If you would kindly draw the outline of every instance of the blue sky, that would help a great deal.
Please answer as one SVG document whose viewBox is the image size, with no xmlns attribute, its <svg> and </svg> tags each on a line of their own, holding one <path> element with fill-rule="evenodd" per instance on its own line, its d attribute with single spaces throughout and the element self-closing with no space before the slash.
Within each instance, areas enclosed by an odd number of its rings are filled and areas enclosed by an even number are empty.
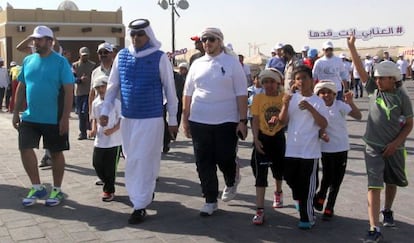
<svg viewBox="0 0 414 243">
<path fill-rule="evenodd" d="M 403 26 L 406 34 L 399 36 L 374 38 L 368 41 L 358 41 L 357 45 L 362 47 L 399 45 L 404 46 L 414 46 L 414 22 L 413 15 L 414 3 L 410 0 L 391 1 L 387 0 L 313 0 L 309 1 L 299 0 L 210 0 L 206 1 L 198 0 L 188 0 L 190 7 L 186 10 L 177 9 L 181 17 L 176 19 L 176 49 L 187 48 L 193 48 L 193 43 L 189 38 L 198 33 L 205 27 L 219 27 L 224 34 L 225 43 L 232 43 L 236 52 L 249 56 L 249 47 L 249 43 L 258 45 L 261 52 L 268 55 L 272 47 L 279 42 L 291 44 L 298 51 L 305 45 L 320 49 L 324 40 L 308 40 L 308 30 L 325 30 L 330 28 L 335 31 L 352 28 L 363 30 L 373 27 Z M 171 9 L 164 10 L 157 5 L 158 0 L 73 0 L 81 10 L 115 11 L 122 6 L 124 23 L 126 25 L 132 20 L 139 18 L 148 18 L 158 39 L 162 42 L 162 49 L 168 52 L 171 48 Z M 8 1 L 14 8 L 25 9 L 39 8 L 48 9 L 56 9 L 62 0 L 10 0 Z M 334 40 L 334 45 L 340 47 L 346 47 L 345 40 Z M 5 7 L 7 1 L 0 1 L 0 6 Z M 253 48 L 250 48 L 250 53 L 253 54 Z"/>
</svg>

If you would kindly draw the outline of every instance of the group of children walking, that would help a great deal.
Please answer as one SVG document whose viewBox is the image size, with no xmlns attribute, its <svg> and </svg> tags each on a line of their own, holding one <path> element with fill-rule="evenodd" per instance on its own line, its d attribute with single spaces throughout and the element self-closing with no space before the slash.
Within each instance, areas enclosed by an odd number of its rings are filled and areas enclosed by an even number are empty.
<svg viewBox="0 0 414 243">
<path fill-rule="evenodd" d="M 315 85 L 312 75 L 312 70 L 306 66 L 297 66 L 292 73 L 293 83 L 288 94 L 284 92 L 283 84 L 284 76 L 280 71 L 270 68 L 263 70 L 255 79 L 254 85 L 249 88 L 251 95 L 249 104 L 254 146 L 251 159 L 251 166 L 255 179 L 257 211 L 252 220 L 253 224 L 260 225 L 264 223 L 265 217 L 264 209 L 265 189 L 268 185 L 267 175 L 270 167 L 275 184 L 273 208 L 283 208 L 282 180 L 284 179 L 291 189 L 293 198 L 300 215 L 298 227 L 302 229 L 311 229 L 315 223 L 315 210 L 323 212 L 323 219 L 328 220 L 333 217 L 336 199 L 346 170 L 349 144 L 346 122 L 347 115 L 359 121 L 363 115 L 353 101 L 353 92 L 344 93 L 343 99 L 336 99 L 337 89 L 336 84 L 329 80 L 320 80 Z M 384 219 L 384 226 L 394 226 L 391 208 L 397 186 L 407 186 L 407 181 L 404 171 L 404 142 L 412 128 L 412 108 L 408 95 L 396 84 L 399 79 L 391 63 L 384 62 L 376 65 L 375 80 L 366 76 L 361 65 L 361 80 L 367 83 L 367 91 L 371 94 L 366 134 L 363 139 L 367 144 L 365 154 L 368 178 L 368 192 L 370 228 L 365 242 L 376 242 L 382 238 L 378 224 L 380 190 L 385 182 L 388 189 L 394 191 L 393 198 L 387 197 L 383 211 Z M 116 102 L 107 127 L 101 127 L 96 119 L 100 116 L 100 111 L 105 92 L 107 77 L 103 77 L 93 84 L 98 95 L 92 105 L 92 132 L 95 137 L 95 146 L 93 154 L 93 165 L 99 177 L 104 183 L 102 201 L 110 201 L 114 198 L 116 170 L 121 142 L 121 136 L 119 132 L 120 120 L 120 102 Z M 359 58 L 354 45 L 355 37 L 349 37 L 348 44 L 353 58 Z M 319 158 L 322 164 L 322 178 L 318 192 L 318 170 Z M 377 129 L 381 129 L 385 134 L 372 133 Z M 400 124 L 402 116 L 405 123 Z"/>
<path fill-rule="evenodd" d="M 350 148 L 346 123 L 347 115 L 359 121 L 363 115 L 353 101 L 353 92 L 344 93 L 343 99 L 336 99 L 337 89 L 336 84 L 329 80 L 320 80 L 315 85 L 312 75 L 312 70 L 305 66 L 297 66 L 292 73 L 293 84 L 289 89 L 289 93 L 284 93 L 282 86 L 284 77 L 278 70 L 270 68 L 263 70 L 255 81 L 255 90 L 262 85 L 263 93 L 255 95 L 251 100 L 252 130 L 254 141 L 251 164 L 255 178 L 257 211 L 253 218 L 253 224 L 260 225 L 265 221 L 264 206 L 265 189 L 268 185 L 267 178 L 268 169 L 270 167 L 275 183 L 273 208 L 283 207 L 282 179 L 284 179 L 291 189 L 300 217 L 298 227 L 302 229 L 310 229 L 316 223 L 314 210 L 323 211 L 323 219 L 328 220 L 333 217 L 336 199 L 344 176 L 347 163 L 347 155 Z M 364 242 L 378 242 L 382 237 L 379 226 L 380 202 L 380 192 L 385 181 L 386 187 L 386 201 L 383 211 L 383 226 L 395 226 L 391 209 L 397 186 L 406 186 L 404 147 L 404 143 L 413 126 L 412 120 L 413 114 L 410 100 L 407 94 L 398 83 L 401 79 L 395 64 L 388 61 L 377 64 L 373 79 L 368 77 L 361 65 L 356 67 L 361 74 L 361 80 L 367 85 L 366 89 L 369 94 L 369 112 L 366 133 L 363 138 L 366 143 L 365 157 L 368 177 L 368 193 L 370 228 Z M 354 60 L 359 58 L 355 46 L 355 37 L 350 36 L 347 43 Z M 319 158 L 322 162 L 322 178 L 318 192 L 318 168 Z M 374 131 L 379 130 L 384 131 L 380 133 Z"/>
</svg>

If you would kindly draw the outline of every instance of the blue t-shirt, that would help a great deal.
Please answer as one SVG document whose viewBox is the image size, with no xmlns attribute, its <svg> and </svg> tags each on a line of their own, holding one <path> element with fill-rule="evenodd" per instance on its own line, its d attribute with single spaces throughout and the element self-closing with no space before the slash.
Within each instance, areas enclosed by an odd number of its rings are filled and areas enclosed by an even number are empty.
<svg viewBox="0 0 414 243">
<path fill-rule="evenodd" d="M 48 124 L 58 124 L 61 113 L 63 109 L 63 84 L 74 84 L 74 76 L 66 58 L 52 51 L 51 54 L 46 57 L 40 57 L 40 55 L 36 53 L 27 56 L 23 61 L 21 71 L 18 77 L 18 80 L 26 85 L 26 96 L 27 108 L 22 115 L 22 120 L 30 122 Z"/>
</svg>

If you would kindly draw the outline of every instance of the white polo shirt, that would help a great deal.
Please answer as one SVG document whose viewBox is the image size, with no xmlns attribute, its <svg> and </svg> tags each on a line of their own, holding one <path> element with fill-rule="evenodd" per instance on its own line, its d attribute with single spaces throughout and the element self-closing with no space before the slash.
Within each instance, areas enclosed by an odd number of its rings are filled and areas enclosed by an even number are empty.
<svg viewBox="0 0 414 243">
<path fill-rule="evenodd" d="M 206 124 L 221 124 L 227 122 L 239 122 L 240 118 L 237 103 L 237 96 L 247 96 L 247 82 L 245 74 L 241 65 L 237 58 L 231 55 L 223 53 L 213 57 L 206 54 L 194 61 L 190 68 L 189 72 L 187 76 L 184 88 L 183 96 L 192 96 L 191 103 L 189 120 L 195 122 Z"/>
</svg>

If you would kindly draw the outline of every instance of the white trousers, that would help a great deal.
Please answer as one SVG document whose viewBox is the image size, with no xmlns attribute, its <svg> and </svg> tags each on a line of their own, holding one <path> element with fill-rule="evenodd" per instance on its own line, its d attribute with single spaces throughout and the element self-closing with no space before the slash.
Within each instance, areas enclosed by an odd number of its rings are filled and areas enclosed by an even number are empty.
<svg viewBox="0 0 414 243">
<path fill-rule="evenodd" d="M 130 119 L 124 118 L 121 122 L 122 146 L 126 161 L 125 170 L 125 181 L 127 191 L 131 202 L 132 202 L 134 209 L 141 209 L 145 208 L 151 203 L 156 183 L 160 168 L 161 155 L 161 151 L 163 143 L 164 127 L 164 122 L 162 117 L 158 118 L 140 119 Z"/>
</svg>

